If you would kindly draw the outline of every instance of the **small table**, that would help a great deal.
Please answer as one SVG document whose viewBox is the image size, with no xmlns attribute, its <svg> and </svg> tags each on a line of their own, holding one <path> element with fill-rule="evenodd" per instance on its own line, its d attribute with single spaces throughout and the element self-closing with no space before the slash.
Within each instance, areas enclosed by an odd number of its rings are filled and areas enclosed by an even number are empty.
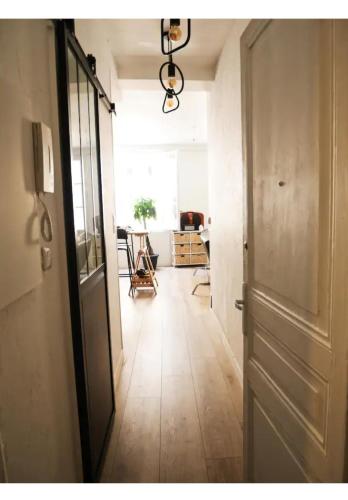
<svg viewBox="0 0 348 500">
<path fill-rule="evenodd" d="M 148 231 L 131 231 L 127 234 L 130 234 L 132 239 L 132 245 L 133 243 L 133 237 L 139 237 L 139 249 L 135 265 L 134 273 L 131 278 L 131 284 L 129 292 L 134 298 L 134 290 L 141 288 L 153 288 L 155 294 L 157 294 L 156 286 L 158 286 L 158 282 L 156 276 L 156 274 L 151 261 L 146 242 L 148 234 Z M 137 273 L 141 266 L 141 261 L 142 257 L 147 269 L 148 273 L 143 276 L 139 276 Z"/>
</svg>

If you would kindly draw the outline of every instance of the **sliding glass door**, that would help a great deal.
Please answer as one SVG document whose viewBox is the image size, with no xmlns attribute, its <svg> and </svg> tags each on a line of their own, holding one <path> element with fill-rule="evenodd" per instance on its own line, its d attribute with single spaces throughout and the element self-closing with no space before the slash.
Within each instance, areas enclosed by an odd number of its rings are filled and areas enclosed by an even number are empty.
<svg viewBox="0 0 348 500">
<path fill-rule="evenodd" d="M 63 22 L 57 24 L 58 71 L 61 147 L 63 169 L 64 201 L 71 311 L 77 390 L 84 475 L 85 481 L 95 481 L 98 477 L 115 408 L 111 356 L 103 222 L 102 211 L 101 170 L 99 145 L 98 108 L 98 93 L 95 83 L 95 79 L 87 60 L 75 37 L 71 35 Z"/>
<path fill-rule="evenodd" d="M 86 74 L 77 61 L 71 49 L 68 50 L 69 86 L 71 157 L 72 187 L 73 193 L 75 234 L 80 281 L 82 281 L 93 273 L 104 261 L 103 254 L 102 235 L 100 229 L 100 195 L 98 181 L 98 165 L 95 108 L 95 91 L 93 85 L 89 82 Z"/>
</svg>

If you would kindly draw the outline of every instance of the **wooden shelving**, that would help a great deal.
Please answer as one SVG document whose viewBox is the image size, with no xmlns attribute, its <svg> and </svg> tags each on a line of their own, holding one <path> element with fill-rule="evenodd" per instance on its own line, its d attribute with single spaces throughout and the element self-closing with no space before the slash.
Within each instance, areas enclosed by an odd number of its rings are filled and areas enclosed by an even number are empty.
<svg viewBox="0 0 348 500">
<path fill-rule="evenodd" d="M 187 266 L 206 265 L 208 260 L 205 248 L 200 236 L 201 232 L 199 231 L 172 231 L 172 262 L 173 266 Z"/>
</svg>

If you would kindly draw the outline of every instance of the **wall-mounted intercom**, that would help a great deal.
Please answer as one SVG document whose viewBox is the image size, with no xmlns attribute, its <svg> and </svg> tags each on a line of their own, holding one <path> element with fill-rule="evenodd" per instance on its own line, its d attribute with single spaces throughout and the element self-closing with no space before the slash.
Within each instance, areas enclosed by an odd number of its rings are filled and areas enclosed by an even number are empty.
<svg viewBox="0 0 348 500">
<path fill-rule="evenodd" d="M 54 170 L 53 155 L 52 136 L 51 129 L 43 123 L 39 123 L 33 123 L 33 137 L 34 149 L 35 171 L 36 191 L 43 208 L 43 212 L 41 216 L 40 223 L 41 236 L 45 242 L 51 242 L 53 238 L 51 218 L 46 204 L 41 196 L 45 193 L 54 193 Z M 52 253 L 51 248 L 45 246 L 41 248 L 41 264 L 42 270 L 46 271 L 52 267 Z"/>
<path fill-rule="evenodd" d="M 35 165 L 36 191 L 46 193 L 54 193 L 54 168 L 53 157 L 52 136 L 51 129 L 43 123 L 33 123 L 34 150 L 35 160 Z"/>
</svg>

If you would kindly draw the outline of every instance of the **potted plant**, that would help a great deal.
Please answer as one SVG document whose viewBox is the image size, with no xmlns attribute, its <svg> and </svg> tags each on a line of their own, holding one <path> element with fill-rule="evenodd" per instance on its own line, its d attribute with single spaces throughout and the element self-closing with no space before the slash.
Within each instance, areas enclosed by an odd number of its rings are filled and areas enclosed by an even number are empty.
<svg viewBox="0 0 348 500">
<path fill-rule="evenodd" d="M 135 203 L 134 208 L 134 219 L 138 220 L 142 222 L 146 231 L 147 229 L 146 220 L 156 218 L 156 209 L 154 204 L 154 200 L 147 198 L 141 198 Z M 150 242 L 148 235 L 146 237 L 146 242 L 152 264 L 154 269 L 156 269 L 159 254 L 154 253 L 153 249 Z M 146 270 L 147 268 L 147 264 L 143 256 L 143 264 Z"/>
</svg>

